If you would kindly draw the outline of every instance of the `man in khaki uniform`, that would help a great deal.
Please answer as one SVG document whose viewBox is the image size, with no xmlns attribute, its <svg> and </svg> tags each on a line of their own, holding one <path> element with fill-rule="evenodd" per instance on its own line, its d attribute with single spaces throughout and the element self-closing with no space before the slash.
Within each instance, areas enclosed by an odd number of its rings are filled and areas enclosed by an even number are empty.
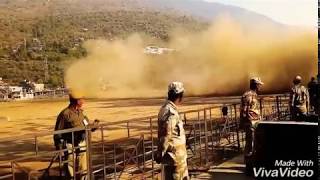
<svg viewBox="0 0 320 180">
<path fill-rule="evenodd" d="M 158 163 L 162 163 L 163 168 L 162 173 L 162 180 L 189 180 L 188 173 L 187 160 L 186 139 L 185 132 L 183 126 L 183 122 L 179 115 L 177 105 L 180 105 L 182 101 L 184 90 L 183 84 L 180 82 L 173 82 L 169 84 L 168 91 L 168 99 L 163 106 L 162 106 L 158 115 L 158 151 L 156 155 L 156 159 Z"/>
<path fill-rule="evenodd" d="M 245 160 L 251 156 L 252 155 L 253 141 L 253 135 L 255 124 L 260 120 L 261 120 L 259 107 L 258 94 L 257 94 L 260 90 L 262 85 L 264 84 L 261 80 L 260 78 L 256 77 L 250 79 L 250 90 L 246 91 L 243 95 L 241 101 L 241 126 L 244 128 L 245 132 L 245 141 L 246 139 L 244 154 L 245 152 Z"/>
<path fill-rule="evenodd" d="M 294 86 L 291 90 L 290 97 L 290 102 L 289 100 L 291 113 L 292 117 L 292 120 L 299 121 L 304 121 L 309 110 L 309 93 L 307 89 L 300 83 L 302 83 L 302 79 L 301 76 L 296 76 L 294 80 L 293 81 Z"/>
<path fill-rule="evenodd" d="M 81 130 L 83 131 L 78 131 L 74 132 L 73 140 L 72 137 L 72 133 L 58 134 L 54 136 L 55 146 L 56 144 L 57 149 L 63 149 L 67 148 L 68 152 L 64 156 L 65 160 L 68 160 L 68 170 L 69 174 L 73 179 L 74 175 L 74 167 L 76 172 L 82 171 L 81 179 L 87 179 L 83 174 L 85 174 L 87 169 L 87 162 L 86 143 L 85 138 L 86 140 L 86 135 L 85 130 Z M 83 113 L 82 107 L 84 102 L 82 97 L 78 97 L 70 94 L 69 99 L 70 103 L 68 107 L 61 111 L 57 118 L 55 127 L 55 131 L 60 130 L 71 128 L 84 128 L 89 125 L 89 121 L 87 117 Z M 75 153 L 72 152 L 73 147 L 81 147 L 78 149 L 74 149 Z M 76 165 L 73 164 L 73 158 L 75 157 Z M 99 122 L 95 121 L 95 124 Z"/>
</svg>

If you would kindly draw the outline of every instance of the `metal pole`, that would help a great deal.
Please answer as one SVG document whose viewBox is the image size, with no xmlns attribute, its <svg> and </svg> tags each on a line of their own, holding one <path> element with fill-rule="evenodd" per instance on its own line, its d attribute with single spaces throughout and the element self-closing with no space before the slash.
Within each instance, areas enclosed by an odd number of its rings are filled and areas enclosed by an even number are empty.
<svg viewBox="0 0 320 180">
<path fill-rule="evenodd" d="M 35 145 L 35 149 L 36 153 L 34 154 L 38 155 L 38 149 L 37 136 L 34 137 Z"/>
<path fill-rule="evenodd" d="M 282 102 L 283 104 L 282 100 L 282 96 L 279 96 L 279 106 L 280 114 L 280 118 L 282 118 Z"/>
<path fill-rule="evenodd" d="M 123 167 L 127 166 L 126 165 L 126 150 L 124 150 L 123 153 Z M 121 178 L 121 174 L 122 174 L 121 172 L 119 178 Z M 122 172 L 123 172 L 123 171 L 122 170 Z"/>
<path fill-rule="evenodd" d="M 213 134 L 213 125 L 212 112 L 212 108 L 208 109 L 210 110 L 209 113 L 210 124 L 211 132 L 211 145 L 212 149 L 211 147 L 212 153 L 213 155 L 214 151 L 214 141 L 213 137 L 214 139 Z"/>
<path fill-rule="evenodd" d="M 130 132 L 129 121 L 127 121 L 127 131 L 128 139 L 130 136 Z"/>
<path fill-rule="evenodd" d="M 194 150 L 194 154 L 196 154 L 196 130 L 195 121 L 194 120 L 192 121 L 193 125 L 193 136 L 194 138 L 193 137 Z"/>
<path fill-rule="evenodd" d="M 62 171 L 61 164 L 63 168 L 64 164 L 63 162 L 62 164 L 62 159 L 61 152 L 59 152 L 59 177 L 62 178 Z M 59 149 L 62 150 L 62 149 L 63 148 Z"/>
<path fill-rule="evenodd" d="M 202 154 L 201 150 L 202 152 L 201 143 L 201 125 L 200 114 L 200 110 L 198 110 L 198 117 L 199 131 L 199 145 L 200 151 L 199 149 L 200 157 L 200 167 L 202 164 Z"/>
<path fill-rule="evenodd" d="M 151 152 L 152 159 L 152 163 L 151 161 L 152 169 L 152 180 L 154 177 L 154 150 L 153 135 L 153 129 L 152 118 L 149 119 L 150 126 L 151 140 L 151 147 L 152 151 L 151 149 L 152 153 Z"/>
<path fill-rule="evenodd" d="M 208 132 L 207 128 L 207 124 L 206 113 L 206 109 L 204 109 L 204 116 L 205 130 L 204 129 L 205 133 L 205 160 L 206 166 L 208 163 L 208 141 L 207 130 Z"/>
<path fill-rule="evenodd" d="M 233 110 L 231 106 L 227 106 L 228 110 L 230 109 L 230 115 L 227 115 L 227 119 L 226 128 L 227 135 L 229 139 L 229 143 L 232 144 L 233 144 L 235 138 L 234 137 L 235 134 L 233 132 L 234 128 L 233 130 Z"/>
<path fill-rule="evenodd" d="M 15 162 L 11 161 L 11 165 L 12 175 L 13 180 L 15 180 L 15 174 L 14 163 Z"/>
<path fill-rule="evenodd" d="M 143 178 L 145 175 L 145 163 L 146 159 L 145 154 L 145 138 L 143 133 L 142 135 L 142 139 L 143 145 L 142 143 L 143 147 Z"/>
<path fill-rule="evenodd" d="M 279 96 L 276 96 L 276 103 L 277 113 L 278 121 L 280 121 L 280 103 Z"/>
<path fill-rule="evenodd" d="M 237 140 L 238 151 L 240 151 L 241 147 L 239 133 L 239 125 L 237 121 L 237 111 L 236 104 L 234 104 L 234 114 L 236 126 L 236 130 Z"/>
<path fill-rule="evenodd" d="M 87 127 L 86 128 L 85 130 L 86 134 L 86 153 L 87 159 L 86 157 L 87 163 L 87 174 L 88 180 L 94 179 L 93 178 L 92 170 L 91 151 L 91 129 Z"/>
<path fill-rule="evenodd" d="M 106 166 L 105 168 L 106 164 L 105 150 L 104 143 L 104 132 L 103 125 L 101 125 L 100 129 L 101 127 L 101 138 L 102 144 L 103 158 L 104 162 L 103 169 L 103 179 L 106 179 Z"/>
<path fill-rule="evenodd" d="M 117 176 L 116 165 L 116 144 L 113 144 L 113 151 L 114 165 L 114 179 L 117 180 Z"/>
<path fill-rule="evenodd" d="M 76 179 L 76 160 L 75 151 L 74 136 L 74 131 L 72 131 L 72 150 L 73 164 L 73 179 Z M 69 152 L 68 153 L 69 155 Z M 68 160 L 69 162 L 69 159 Z"/>
</svg>

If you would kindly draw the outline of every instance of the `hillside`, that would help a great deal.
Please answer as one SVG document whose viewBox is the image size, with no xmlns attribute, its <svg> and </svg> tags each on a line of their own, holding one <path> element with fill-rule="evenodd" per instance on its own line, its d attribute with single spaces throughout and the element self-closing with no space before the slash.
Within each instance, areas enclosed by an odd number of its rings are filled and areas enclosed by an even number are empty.
<svg viewBox="0 0 320 180">
<path fill-rule="evenodd" d="M 161 12 L 138 9 L 109 8 L 92 11 L 88 8 L 81 6 L 73 6 L 66 10 L 61 1 L 49 5 L 44 2 L 40 6 L 33 1 L 31 4 L 24 4 L 28 1 L 15 1 L 19 5 L 15 5 L 11 0 L 9 4 L 5 5 L 4 1 L 0 1 L 0 6 L 4 6 L 7 8 L 0 8 L 0 76 L 11 83 L 17 83 L 24 79 L 29 79 L 38 82 L 43 82 L 53 86 L 59 86 L 63 85 L 63 72 L 66 65 L 70 63 L 71 59 L 78 58 L 86 55 L 86 52 L 82 45 L 85 40 L 101 38 L 111 40 L 118 38 L 124 38 L 135 32 L 140 32 L 146 34 L 146 36 L 161 41 L 167 41 L 169 37 L 168 32 L 175 27 L 181 27 L 186 30 L 195 31 L 205 28 L 207 24 L 196 20 L 191 17 L 171 12 L 165 13 Z M 35 14 L 30 12 L 35 12 L 38 8 L 39 13 Z M 46 76 L 46 69 L 48 73 Z"/>
<path fill-rule="evenodd" d="M 278 30 L 279 28 L 284 26 L 264 16 L 238 7 L 206 2 L 201 0 L 89 0 L 0 0 L 0 77 L 11 83 L 17 83 L 24 79 L 29 79 L 33 81 L 46 83 L 52 86 L 63 86 L 63 70 L 72 60 L 86 55 L 86 50 L 82 47 L 82 43 L 87 40 L 101 38 L 111 40 L 119 38 L 122 39 L 135 32 L 144 33 L 150 39 L 150 43 L 157 42 L 164 42 L 170 39 L 169 33 L 172 28 L 179 27 L 187 31 L 196 32 L 207 28 L 209 23 L 222 14 L 227 14 L 246 27 L 250 28 L 271 27 Z"/>
</svg>

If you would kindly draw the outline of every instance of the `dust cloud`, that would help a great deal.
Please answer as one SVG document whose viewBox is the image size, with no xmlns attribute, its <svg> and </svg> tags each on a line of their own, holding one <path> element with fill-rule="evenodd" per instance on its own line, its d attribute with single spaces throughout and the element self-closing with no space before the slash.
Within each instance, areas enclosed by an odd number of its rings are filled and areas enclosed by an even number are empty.
<svg viewBox="0 0 320 180">
<path fill-rule="evenodd" d="M 172 31 L 170 41 L 166 43 L 166 47 L 173 48 L 175 52 L 165 55 L 149 55 L 143 53 L 143 49 L 146 45 L 145 35 L 133 34 L 125 40 L 108 41 L 104 40 L 89 40 L 84 45 L 88 52 L 88 56 L 74 63 L 66 70 L 65 77 L 66 86 L 81 95 L 91 97 L 140 97 L 165 96 L 168 82 L 179 81 L 184 82 L 187 95 L 205 95 L 209 94 L 224 95 L 239 94 L 247 88 L 249 77 L 258 76 L 265 82 L 263 93 L 275 93 L 287 91 L 291 85 L 293 77 L 298 74 L 305 78 L 304 83 L 312 76 L 316 74 L 317 66 L 317 35 L 314 29 L 309 30 L 303 29 L 282 27 L 278 29 L 266 26 L 258 28 L 247 28 L 236 22 L 228 16 L 223 16 L 213 22 L 208 29 L 198 33 L 188 33 L 183 30 L 176 29 Z"/>
</svg>

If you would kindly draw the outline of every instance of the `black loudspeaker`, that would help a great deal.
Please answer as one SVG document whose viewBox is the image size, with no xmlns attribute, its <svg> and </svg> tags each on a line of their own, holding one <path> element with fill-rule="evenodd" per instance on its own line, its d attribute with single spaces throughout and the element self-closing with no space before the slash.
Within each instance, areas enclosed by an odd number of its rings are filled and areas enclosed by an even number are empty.
<svg viewBox="0 0 320 180">
<path fill-rule="evenodd" d="M 318 123 L 302 122 L 260 122 L 257 126 L 254 137 L 254 152 L 252 158 L 251 164 L 248 164 L 248 167 L 252 167 L 252 173 L 256 179 L 317 179 L 318 175 Z"/>
<path fill-rule="evenodd" d="M 319 119 L 319 115 L 315 114 L 308 114 L 306 118 L 306 119 L 307 122 L 311 122 L 318 123 Z"/>
</svg>

